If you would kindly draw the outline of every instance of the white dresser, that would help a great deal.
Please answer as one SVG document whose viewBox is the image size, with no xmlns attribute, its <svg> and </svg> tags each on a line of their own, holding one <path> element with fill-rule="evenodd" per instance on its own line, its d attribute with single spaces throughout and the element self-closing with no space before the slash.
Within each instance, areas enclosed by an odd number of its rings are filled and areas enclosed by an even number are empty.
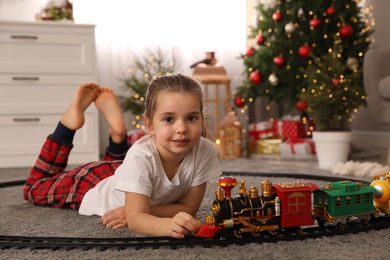
<svg viewBox="0 0 390 260">
<path fill-rule="evenodd" d="M 0 22 L 0 167 L 32 167 L 47 136 L 54 131 L 55 127 L 71 101 L 78 86 L 84 82 L 95 82 L 95 41 L 94 26 L 55 22 Z M 69 163 L 78 164 L 99 159 L 98 114 L 96 108 L 92 105 L 86 112 L 86 121 L 84 127 L 77 131 Z"/>
</svg>

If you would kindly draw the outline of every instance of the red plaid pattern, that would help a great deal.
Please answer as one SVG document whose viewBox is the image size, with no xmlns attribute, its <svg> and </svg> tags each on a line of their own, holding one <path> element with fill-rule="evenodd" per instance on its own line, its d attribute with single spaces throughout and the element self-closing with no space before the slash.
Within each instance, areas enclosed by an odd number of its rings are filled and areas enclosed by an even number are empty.
<svg viewBox="0 0 390 260">
<path fill-rule="evenodd" d="M 89 190 L 102 180 L 114 174 L 117 167 L 122 164 L 125 154 L 115 155 L 107 151 L 102 161 L 87 163 L 70 170 L 66 170 L 69 155 L 74 145 L 57 143 L 50 135 L 46 140 L 42 148 L 39 156 L 23 188 L 24 199 L 29 201 L 36 205 L 63 208 L 78 209 L 85 194 Z"/>
</svg>

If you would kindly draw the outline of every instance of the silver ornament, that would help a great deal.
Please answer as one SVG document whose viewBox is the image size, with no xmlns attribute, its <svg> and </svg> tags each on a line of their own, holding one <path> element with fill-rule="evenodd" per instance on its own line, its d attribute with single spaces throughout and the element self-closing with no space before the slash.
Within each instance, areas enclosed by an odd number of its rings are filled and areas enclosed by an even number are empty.
<svg viewBox="0 0 390 260">
<path fill-rule="evenodd" d="M 278 84 L 279 79 L 275 74 L 271 74 L 268 79 L 270 83 L 270 85 L 275 86 L 279 85 Z"/>
<path fill-rule="evenodd" d="M 285 29 L 286 33 L 291 34 L 296 30 L 294 29 L 296 29 L 294 24 L 292 23 L 294 22 L 290 22 L 285 25 Z"/>
<path fill-rule="evenodd" d="M 350 57 L 347 60 L 346 65 L 348 69 L 353 70 L 357 69 L 359 65 L 358 62 L 358 60 L 356 58 Z"/>
</svg>

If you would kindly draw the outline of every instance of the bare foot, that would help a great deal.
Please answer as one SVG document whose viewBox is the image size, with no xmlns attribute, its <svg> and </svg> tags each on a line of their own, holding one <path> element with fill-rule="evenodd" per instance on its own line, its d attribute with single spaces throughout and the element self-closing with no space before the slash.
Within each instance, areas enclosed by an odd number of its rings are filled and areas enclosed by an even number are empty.
<svg viewBox="0 0 390 260">
<path fill-rule="evenodd" d="M 124 139 L 126 135 L 127 131 L 124 121 L 122 111 L 119 104 L 116 96 L 112 90 L 108 88 L 100 88 L 99 97 L 95 101 L 95 105 L 107 122 L 109 126 L 109 132 L 112 140 L 116 143 L 121 143 Z"/>
<path fill-rule="evenodd" d="M 80 85 L 75 94 L 74 98 L 62 118 L 61 123 L 70 129 L 76 130 L 82 127 L 85 121 L 84 114 L 85 111 L 94 100 L 98 97 L 100 90 L 99 84 L 91 83 L 86 83 L 81 85 Z"/>
</svg>

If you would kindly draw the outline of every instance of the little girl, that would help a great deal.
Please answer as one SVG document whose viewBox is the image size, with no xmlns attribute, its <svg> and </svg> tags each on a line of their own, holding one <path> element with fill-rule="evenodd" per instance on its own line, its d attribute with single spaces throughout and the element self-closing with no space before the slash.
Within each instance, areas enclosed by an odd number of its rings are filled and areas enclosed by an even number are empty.
<svg viewBox="0 0 390 260">
<path fill-rule="evenodd" d="M 83 215 L 101 215 L 103 224 L 112 228 L 120 228 L 126 226 L 132 231 L 154 236 L 170 236 L 176 238 L 182 238 L 186 235 L 197 232 L 202 224 L 194 218 L 203 199 L 207 182 L 220 176 L 221 172 L 213 144 L 205 138 L 203 107 L 203 96 L 201 85 L 192 78 L 179 74 L 171 74 L 154 79 L 149 85 L 145 102 L 144 122 L 149 134 L 139 140 L 129 149 L 122 112 L 115 96 L 111 90 L 92 83 L 81 85 L 69 107 L 53 133 L 47 139 L 24 187 L 24 198 L 36 205 L 76 209 Z M 67 162 L 76 130 L 82 127 L 84 122 L 84 112 L 93 102 L 108 123 L 110 136 L 106 153 L 102 161 L 88 163 L 66 171 Z"/>
</svg>

